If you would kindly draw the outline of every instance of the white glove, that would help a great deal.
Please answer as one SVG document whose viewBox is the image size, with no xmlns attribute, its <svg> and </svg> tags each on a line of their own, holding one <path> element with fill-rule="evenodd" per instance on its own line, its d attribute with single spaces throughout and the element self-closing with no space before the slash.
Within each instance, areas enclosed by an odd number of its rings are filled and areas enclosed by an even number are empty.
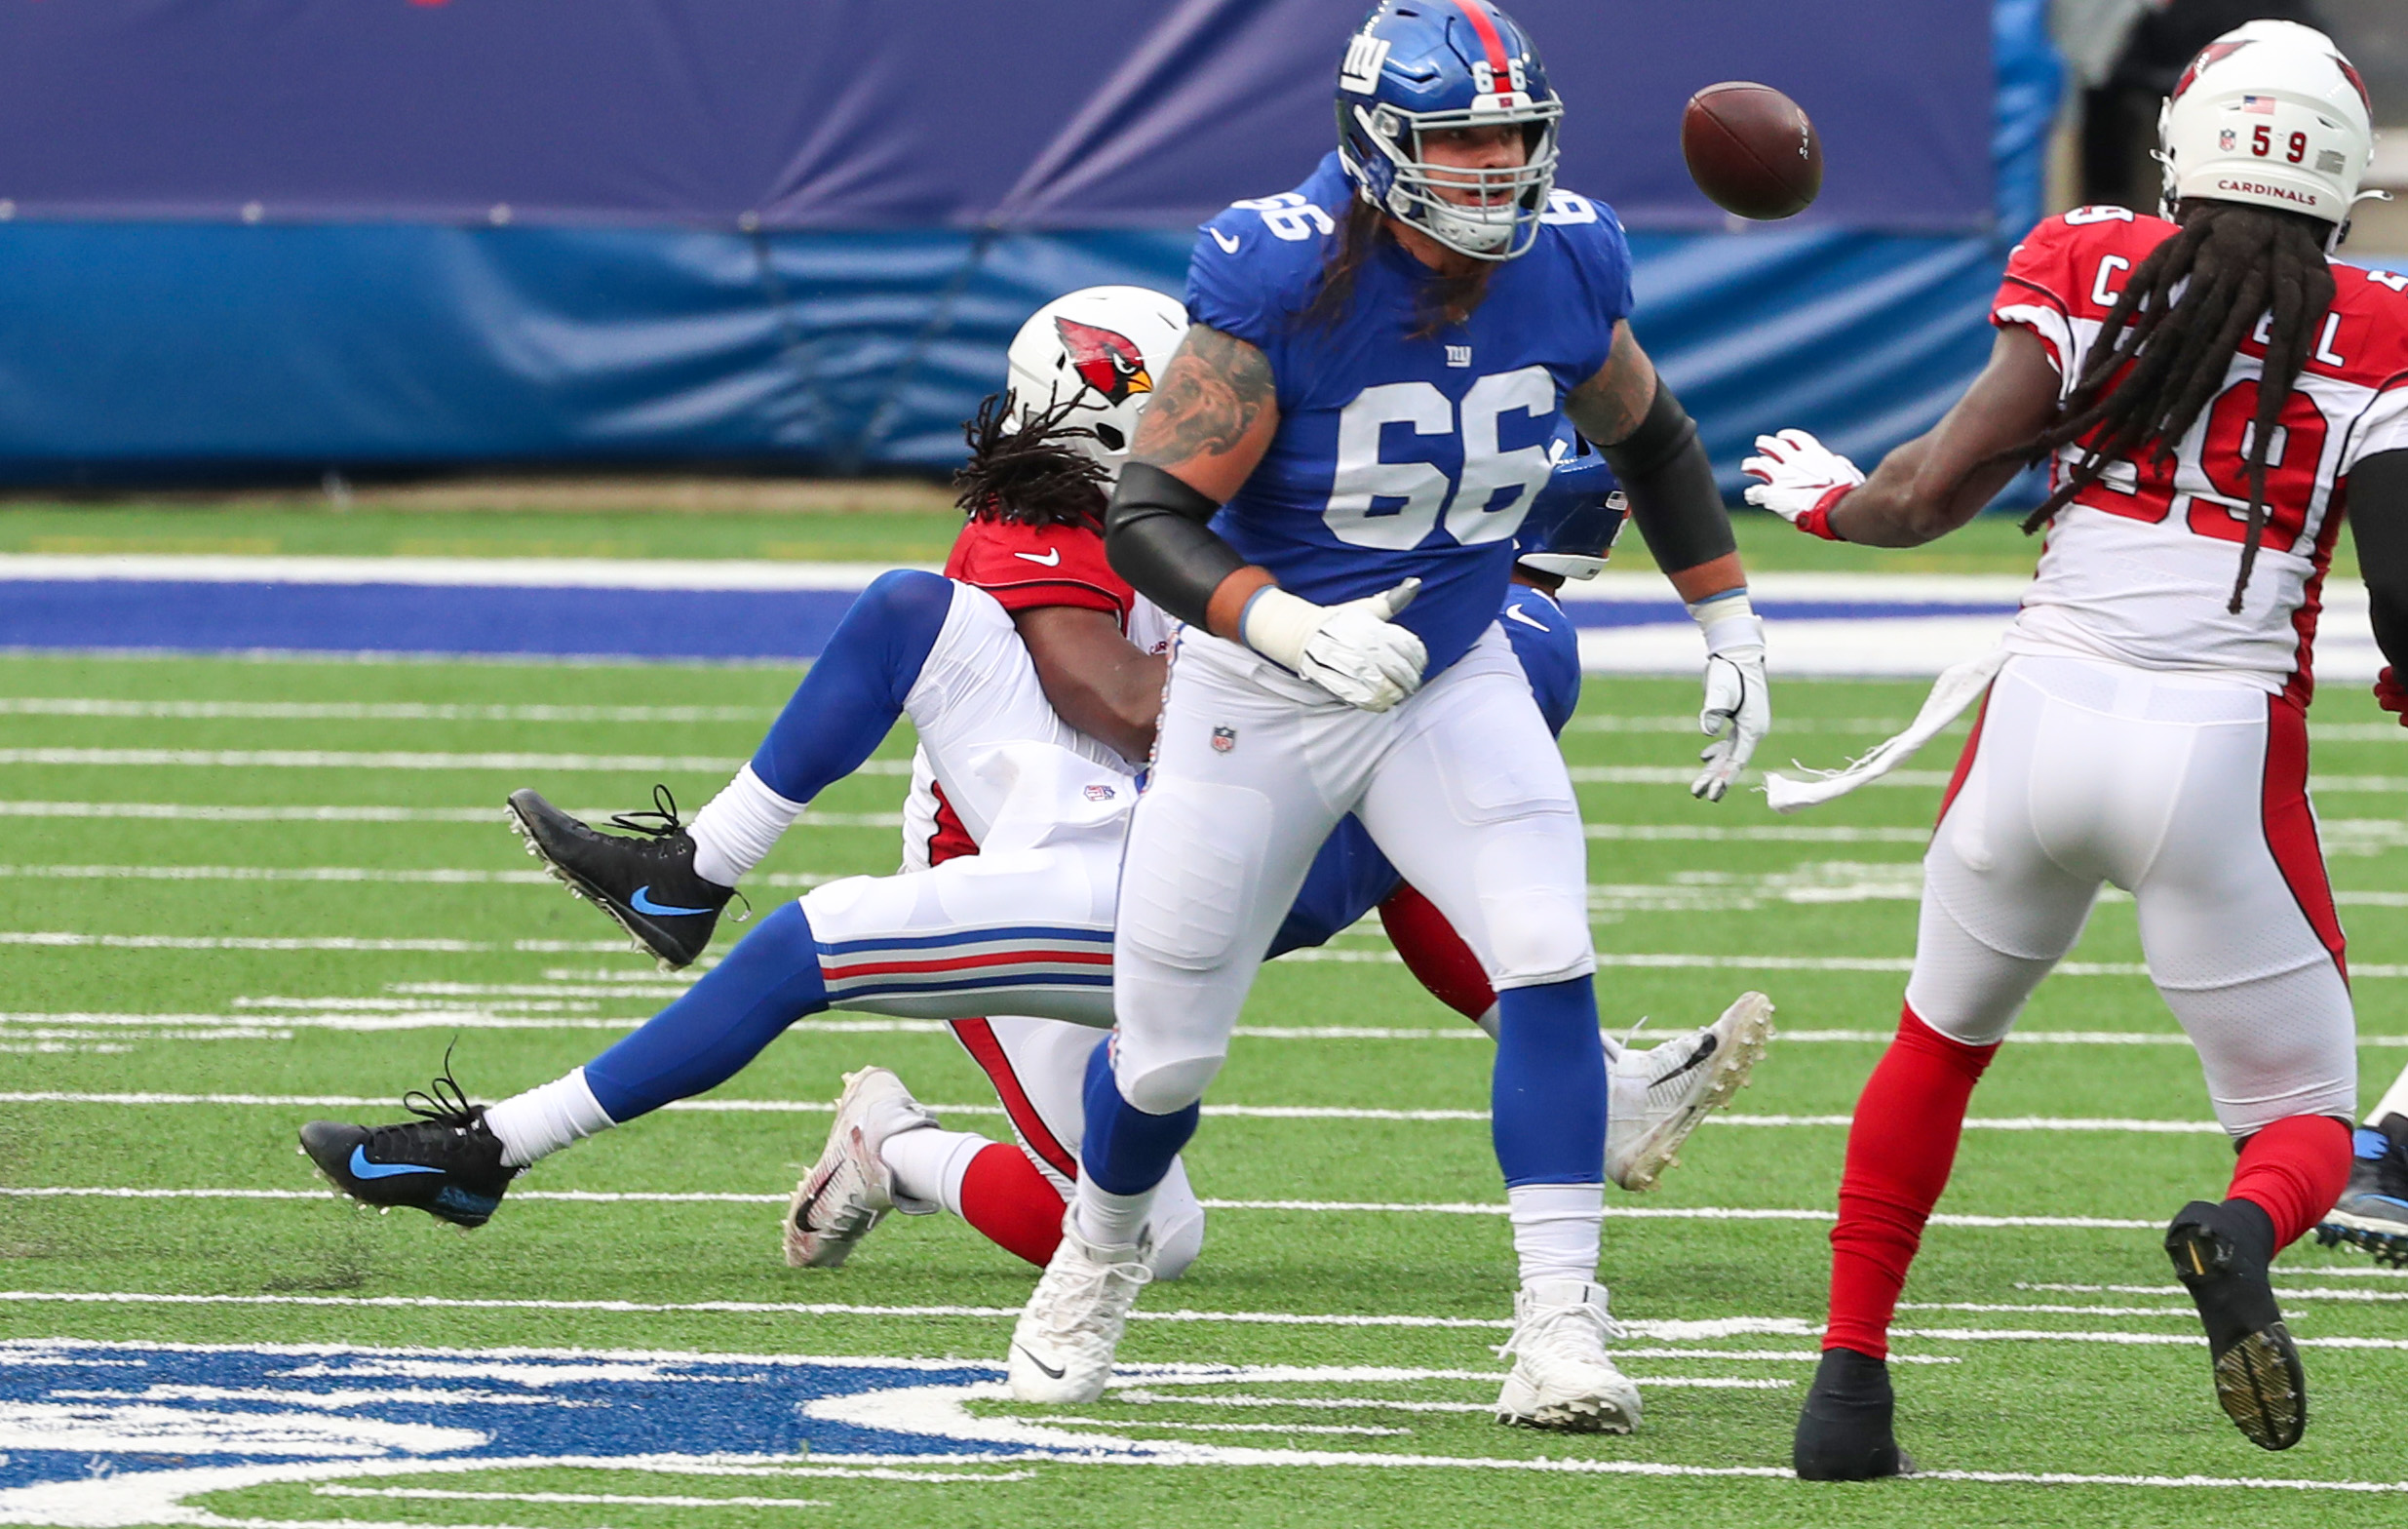
<svg viewBox="0 0 2408 1529">
<path fill-rule="evenodd" d="M 1703 631 L 1708 650 L 1704 674 L 1704 698 L 1699 719 L 1700 731 L 1716 739 L 1699 754 L 1704 767 L 1691 785 L 1692 796 L 1718 803 L 1747 764 L 1771 723 L 1763 627 L 1743 589 L 1689 608 Z"/>
<path fill-rule="evenodd" d="M 1384 712 L 1419 688 L 1428 655 L 1419 637 L 1389 619 L 1412 603 L 1421 584 L 1416 577 L 1379 594 L 1326 608 L 1268 585 L 1250 598 L 1240 622 L 1241 637 L 1249 647 L 1307 680 L 1347 704 L 1372 712 Z"/>
<path fill-rule="evenodd" d="M 1804 430 L 1790 429 L 1755 440 L 1760 454 L 1742 461 L 1742 474 L 1762 480 L 1745 490 L 1746 502 L 1776 513 L 1802 530 L 1829 539 L 1840 539 L 1828 526 L 1829 512 L 1847 491 L 1865 482 L 1865 475 L 1846 457 L 1829 450 Z"/>
</svg>

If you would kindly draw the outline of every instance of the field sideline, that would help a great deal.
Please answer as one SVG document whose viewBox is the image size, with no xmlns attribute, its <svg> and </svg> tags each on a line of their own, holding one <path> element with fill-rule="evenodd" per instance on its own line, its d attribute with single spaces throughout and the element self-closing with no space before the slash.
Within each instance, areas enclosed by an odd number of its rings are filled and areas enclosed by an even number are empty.
<svg viewBox="0 0 2408 1529">
<path fill-rule="evenodd" d="M 2408 1356 L 2408 1281 L 2309 1246 L 2277 1269 L 2310 1364 L 2312 1422 L 2305 1444 L 2279 1457 L 2250 1449 L 2212 1405 L 2194 1323 L 2155 1244 L 2163 1218 L 2230 1171 L 2191 1056 L 2142 978 L 2129 901 L 2108 901 L 1992 1074 L 1901 1319 L 1902 1438 L 1932 1474 L 1862 1488 L 1806 1487 L 1786 1478 L 1788 1432 L 1812 1354 L 1845 1115 L 1897 1010 L 1921 843 L 1958 730 L 1918 761 L 1918 782 L 1778 820 L 1753 795 L 1708 808 L 1664 780 L 1690 758 L 1691 681 L 1593 680 L 1565 748 L 1581 776 L 1607 1023 L 1695 1024 L 1749 985 L 1773 995 L 1784 1032 L 1728 1122 L 1704 1128 L 1657 1195 L 1612 1198 L 1605 1266 L 1648 1409 L 1635 1438 L 1582 1439 L 1499 1430 L 1487 1420 L 1510 1290 L 1508 1243 L 1485 1130 L 1486 1047 L 1389 961 L 1375 927 L 1266 970 L 1190 1161 L 1215 1214 L 1206 1260 L 1186 1281 L 1147 1292 L 1122 1356 L 1145 1367 L 1102 1404 L 1054 1414 L 998 1399 L 994 1362 L 1031 1274 L 950 1220 L 891 1220 L 840 1273 L 784 1269 L 774 1221 L 844 1069 L 882 1061 L 970 1127 L 1001 1131 L 980 1075 L 934 1027 L 829 1015 L 798 1028 L 721 1092 L 546 1162 L 478 1235 L 352 1212 L 309 1177 L 291 1132 L 317 1113 L 388 1119 L 454 1043 L 458 1077 L 485 1099 L 557 1075 L 679 990 L 524 859 L 497 807 L 518 784 L 596 811 L 645 804 L 653 760 L 689 811 L 718 784 L 698 764 L 743 756 L 791 683 L 776 669 L 16 657 L 0 660 L 0 816 L 9 819 L 0 924 L 0 1523 L 603 1525 L 1198 1523 L 2187 1524 L 2222 1512 L 2268 1524 L 2363 1522 L 2402 1481 L 2395 1408 Z M 2408 1053 L 2408 955 L 2397 744 L 2362 688 L 2336 686 L 2317 704 L 2319 799 L 2353 943 L 2369 1100 Z M 890 767 L 834 788 L 755 880 L 757 905 L 828 877 L 892 869 L 901 781 Z M 1918 684 L 1787 683 L 1765 759 L 1833 763 L 1913 713 Z M 372 768 L 361 756 L 519 755 L 504 767 Z M 116 1472 L 63 1483 L 42 1452 L 64 1438 Z M 277 768 L 235 762 L 266 751 L 319 758 Z"/>
</svg>

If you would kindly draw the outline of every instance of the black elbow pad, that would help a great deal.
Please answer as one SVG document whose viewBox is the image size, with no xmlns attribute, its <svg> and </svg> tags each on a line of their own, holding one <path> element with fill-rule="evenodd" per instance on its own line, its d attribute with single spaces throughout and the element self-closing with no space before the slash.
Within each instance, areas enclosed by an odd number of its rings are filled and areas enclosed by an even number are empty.
<svg viewBox="0 0 2408 1529">
<path fill-rule="evenodd" d="M 1735 538 L 1709 460 L 1691 419 L 1660 377 L 1652 402 L 1639 428 L 1622 442 L 1599 448 L 1628 493 L 1632 517 L 1659 567 L 1668 573 L 1702 565 L 1736 550 Z"/>
<path fill-rule="evenodd" d="M 1147 463 L 1130 462 L 1123 469 L 1106 519 L 1106 553 L 1112 568 L 1135 588 L 1180 620 L 1202 627 L 1211 596 L 1229 574 L 1247 566 L 1242 558 L 1207 525 L 1219 504 L 1165 470 Z"/>
</svg>

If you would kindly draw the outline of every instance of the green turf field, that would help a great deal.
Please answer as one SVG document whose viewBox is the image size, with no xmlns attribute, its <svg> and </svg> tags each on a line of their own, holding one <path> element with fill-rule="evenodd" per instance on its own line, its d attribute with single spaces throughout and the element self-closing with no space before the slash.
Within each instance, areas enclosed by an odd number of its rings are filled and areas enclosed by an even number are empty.
<svg viewBox="0 0 2408 1529">
<path fill-rule="evenodd" d="M 2313 1399 L 2308 1440 L 2279 1457 L 2252 1449 L 2213 1406 L 2194 1322 L 2157 1249 L 2156 1224 L 2230 1171 L 2191 1055 L 2142 979 L 2129 902 L 2103 904 L 2070 972 L 2045 986 L 1982 1090 L 1951 1193 L 1900 1314 L 1901 1437 L 1939 1475 L 1848 1488 L 1786 1480 L 1789 1431 L 1814 1349 L 1844 1117 L 1894 1016 L 1914 927 L 1915 865 L 1951 737 L 1908 780 L 1790 821 L 1750 797 L 1706 807 L 1684 792 L 1693 684 L 1594 681 L 1565 745 L 1583 781 L 1607 1023 L 1700 1023 L 1747 986 L 1770 992 L 1785 1030 L 1729 1120 L 1703 1127 L 1657 1195 L 1613 1197 L 1605 1267 L 1648 1409 L 1637 1436 L 1577 1438 L 1500 1430 L 1487 1420 L 1512 1277 L 1485 1125 L 1487 1044 L 1417 988 L 1370 927 L 1266 973 L 1212 1104 L 1380 1112 L 1375 1118 L 1208 1117 L 1189 1161 L 1214 1213 L 1206 1259 L 1185 1281 L 1147 1292 L 1130 1332 L 1123 1359 L 1333 1368 L 1154 1389 L 1076 1410 L 1072 1431 L 1216 1446 L 1184 1466 L 1045 1464 L 771 1480 L 595 1468 L 363 1476 L 352 1498 L 282 1483 L 195 1498 L 223 1521 L 572 1526 L 1256 1524 L 2148 1525 L 2395 1522 L 2402 1470 L 2408 1282 L 2311 1246 L 2285 1260 Z M 319 1109 L 294 1098 L 392 1099 L 428 1081 L 456 1034 L 457 1076 L 485 1099 L 557 1076 L 675 992 L 592 911 L 538 877 L 497 813 L 508 789 L 533 784 L 574 809 L 635 808 L 663 778 L 690 810 L 748 750 L 790 684 L 774 669 L 19 658 L 0 660 L 0 734 L 8 751 L 73 751 L 0 765 L 11 867 L 1 883 L 0 1337 L 998 1359 L 1032 1273 L 946 1218 L 890 1220 L 841 1272 L 790 1271 L 778 1260 L 778 1202 L 826 1128 L 807 1111 L 671 1111 L 546 1161 L 480 1234 L 361 1214 L 322 1193 L 293 1150 L 293 1128 L 318 1114 L 393 1118 L 392 1105 Z M 2320 801 L 2358 971 L 2368 1099 L 2408 1055 L 2399 737 L 2360 689 L 2336 687 L 2318 704 Z M 834 1016 L 782 1039 L 719 1100 L 813 1103 L 863 1062 L 892 1065 L 930 1102 L 992 1108 L 981 1077 L 946 1034 Z M 755 879 L 757 906 L 826 876 L 892 869 L 903 781 L 889 772 L 835 787 Z M 1920 686 L 1788 683 L 1766 757 L 1835 763 L 1913 713 Z M 217 751 L 314 751 L 312 764 L 234 767 Z M 114 803 L 255 810 L 108 815 Z M 134 749 L 186 751 L 179 764 L 109 763 Z M 983 1398 L 962 1405 L 988 1419 L 1043 1412 Z M 722 1509 L 629 1500 L 745 1496 Z M 454 755 L 542 756 L 496 768 Z M 991 1113 L 948 1121 L 1001 1133 Z"/>
<path fill-rule="evenodd" d="M 345 512 L 313 497 L 242 498 L 171 504 L 139 501 L 72 506 L 25 500 L 0 506 L 0 553 L 284 555 L 598 558 L 723 558 L 942 563 L 961 521 L 945 491 L 916 482 L 824 486 L 789 482 L 734 485 L 675 481 L 649 490 L 641 483 L 611 485 L 604 510 L 581 487 L 502 482 L 362 493 Z M 1834 544 L 1802 537 L 1765 512 L 1741 509 L 1732 518 L 1747 564 L 1752 569 L 2029 574 L 2039 550 L 2012 515 L 1986 515 L 1938 545 L 1900 551 Z M 2346 542 L 2335 551 L 2335 577 L 2354 577 L 2354 549 Z"/>
</svg>

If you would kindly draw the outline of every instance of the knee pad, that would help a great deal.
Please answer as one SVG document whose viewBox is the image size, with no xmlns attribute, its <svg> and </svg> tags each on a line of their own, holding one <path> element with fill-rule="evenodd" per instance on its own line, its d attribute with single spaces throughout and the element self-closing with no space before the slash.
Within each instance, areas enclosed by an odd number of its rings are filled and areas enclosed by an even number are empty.
<svg viewBox="0 0 2408 1529">
<path fill-rule="evenodd" d="M 1133 1066 L 1126 1052 L 1117 1050 L 1113 1058 L 1114 1078 L 1122 1096 L 1139 1111 L 1157 1116 L 1174 1114 L 1199 1102 L 1225 1059 L 1224 1055 L 1192 1057 L 1146 1067 Z"/>
<path fill-rule="evenodd" d="M 1269 845 L 1272 812 L 1269 797 L 1250 788 L 1173 778 L 1150 786 L 1136 809 L 1120 887 L 1118 917 L 1121 935 L 1134 953 L 1166 966 L 1188 971 L 1208 971 L 1223 964 L 1235 946 Z"/>
</svg>

